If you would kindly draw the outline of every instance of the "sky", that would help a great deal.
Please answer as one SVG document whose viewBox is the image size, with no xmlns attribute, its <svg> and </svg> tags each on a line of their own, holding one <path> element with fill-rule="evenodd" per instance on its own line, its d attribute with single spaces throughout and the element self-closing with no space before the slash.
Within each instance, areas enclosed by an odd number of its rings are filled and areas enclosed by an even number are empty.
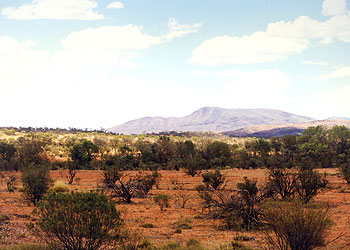
<svg viewBox="0 0 350 250">
<path fill-rule="evenodd" d="M 177 117 L 187 115 L 199 108 L 211 106 L 225 108 L 270 108 L 320 119 L 331 117 L 350 117 L 350 0 L 126 0 L 0 0 L 0 126 L 69 127 L 98 129 L 111 127 L 130 120 L 146 116 Z"/>
</svg>

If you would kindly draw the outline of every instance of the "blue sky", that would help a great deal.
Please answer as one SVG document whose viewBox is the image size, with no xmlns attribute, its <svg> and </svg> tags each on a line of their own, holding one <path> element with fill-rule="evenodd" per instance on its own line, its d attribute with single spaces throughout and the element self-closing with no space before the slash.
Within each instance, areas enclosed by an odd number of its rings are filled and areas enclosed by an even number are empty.
<svg viewBox="0 0 350 250">
<path fill-rule="evenodd" d="M 226 108 L 271 108 L 321 119 L 333 116 L 350 117 L 350 1 L 346 0 L 286 0 L 282 1 L 270 0 L 118 0 L 1 0 L 0 5 L 0 104 L 2 108 L 0 126 L 39 126 L 58 127 L 105 128 L 144 116 L 184 116 L 203 106 L 214 106 Z"/>
</svg>

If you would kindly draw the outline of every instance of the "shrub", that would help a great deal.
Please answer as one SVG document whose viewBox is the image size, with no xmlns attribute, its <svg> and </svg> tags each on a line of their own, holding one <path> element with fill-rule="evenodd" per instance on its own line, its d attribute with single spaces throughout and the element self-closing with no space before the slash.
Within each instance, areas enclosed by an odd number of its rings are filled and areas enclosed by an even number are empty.
<svg viewBox="0 0 350 250">
<path fill-rule="evenodd" d="M 266 185 L 266 195 L 267 195 L 276 199 L 279 199 L 283 201 L 289 201 L 293 199 L 294 198 L 297 191 L 298 177 L 298 175 L 294 173 L 290 170 L 277 168 L 273 168 L 272 170 L 271 168 L 269 175 Z"/>
<path fill-rule="evenodd" d="M 0 216 L 0 224 L 6 221 L 10 220 L 9 216 L 5 214 L 1 213 Z"/>
<path fill-rule="evenodd" d="M 194 247 L 200 247 L 201 245 L 201 244 L 197 239 L 191 238 L 186 242 L 186 246 L 189 248 Z"/>
<path fill-rule="evenodd" d="M 342 164 L 340 168 L 340 170 L 343 176 L 347 183 L 348 184 L 350 184 L 350 165 L 348 164 Z"/>
<path fill-rule="evenodd" d="M 79 192 L 63 193 L 49 192 L 45 199 L 39 202 L 36 212 L 39 218 L 38 222 L 36 223 L 35 228 L 41 237 L 42 237 L 52 246 L 56 246 L 68 250 L 97 250 L 104 244 L 110 243 L 118 239 L 120 235 L 120 227 L 122 224 L 122 220 L 120 217 L 120 212 L 116 210 L 115 206 L 105 195 L 101 195 L 95 192 Z"/>
<path fill-rule="evenodd" d="M 154 228 L 155 227 L 154 224 L 150 223 L 143 223 L 145 224 L 141 225 L 141 227 L 146 228 Z"/>
<path fill-rule="evenodd" d="M 138 184 L 137 177 L 128 176 L 121 173 L 119 171 L 117 167 L 112 167 L 104 170 L 102 182 L 105 190 L 111 192 L 113 197 L 119 198 L 120 200 L 125 202 L 129 204 L 132 202 L 132 198 L 137 194 L 138 188 Z"/>
<path fill-rule="evenodd" d="M 308 203 L 314 196 L 316 196 L 319 191 L 323 185 L 323 183 L 321 179 L 321 175 L 317 173 L 311 169 L 306 169 L 308 170 L 299 170 L 298 177 L 299 181 L 297 186 L 297 190 L 299 197 L 304 203 Z"/>
<path fill-rule="evenodd" d="M 306 209 L 302 204 L 296 203 L 275 203 L 273 206 L 267 207 L 264 214 L 264 218 L 266 223 L 265 234 L 265 239 L 269 249 L 274 250 L 311 250 L 317 247 L 325 245 L 325 234 L 331 225 L 331 221 L 328 215 L 328 210 L 322 209 Z M 271 235 L 271 230 L 274 235 Z"/>
<path fill-rule="evenodd" d="M 214 172 L 209 172 L 202 174 L 203 182 L 207 187 L 211 187 L 215 190 L 217 189 L 225 183 L 225 175 L 224 177 L 218 169 Z"/>
<path fill-rule="evenodd" d="M 6 184 L 8 192 L 14 192 L 16 189 L 15 185 L 17 181 L 17 177 L 13 175 L 11 175 L 7 177 L 6 180 Z"/>
<path fill-rule="evenodd" d="M 57 192 L 69 192 L 69 190 L 66 184 L 62 181 L 56 181 L 52 187 L 51 186 L 50 191 Z"/>
<path fill-rule="evenodd" d="M 141 172 L 137 175 L 136 180 L 137 178 L 138 185 L 137 190 L 138 188 L 138 194 L 141 196 L 146 196 L 155 185 L 159 185 L 161 174 L 157 171 L 155 171 L 151 174 L 146 174 L 146 175 Z"/>
<path fill-rule="evenodd" d="M 191 200 L 193 197 L 192 198 L 191 194 L 184 192 L 186 191 L 180 190 L 179 189 L 177 196 L 176 194 L 176 198 L 175 202 L 182 208 L 185 208 L 187 202 Z"/>
<path fill-rule="evenodd" d="M 238 190 L 233 192 L 222 190 L 217 190 L 207 189 L 200 186 L 196 188 L 202 200 L 203 209 L 207 211 L 207 215 L 212 218 L 219 218 L 224 219 L 228 228 L 233 229 L 237 227 L 243 228 L 247 230 L 251 230 L 255 227 L 259 226 L 261 213 L 261 202 L 265 196 L 261 194 L 256 184 L 256 181 L 250 180 L 245 176 L 243 183 L 238 183 L 237 186 Z"/>
<path fill-rule="evenodd" d="M 192 224 L 191 226 L 192 221 L 190 219 L 186 218 L 184 219 L 182 219 L 177 221 L 173 224 L 176 229 L 192 229 Z"/>
<path fill-rule="evenodd" d="M 163 194 L 159 194 L 154 197 L 154 202 L 159 205 L 159 206 L 162 212 L 165 207 L 167 208 L 170 207 L 169 200 L 170 202 L 170 196 L 168 195 Z"/>
<path fill-rule="evenodd" d="M 40 201 L 49 189 L 53 182 L 50 176 L 49 169 L 43 165 L 39 165 L 35 166 L 33 165 L 29 165 L 21 170 L 22 174 L 21 178 L 23 185 L 23 194 L 26 199 L 36 205 L 38 201 Z"/>
</svg>

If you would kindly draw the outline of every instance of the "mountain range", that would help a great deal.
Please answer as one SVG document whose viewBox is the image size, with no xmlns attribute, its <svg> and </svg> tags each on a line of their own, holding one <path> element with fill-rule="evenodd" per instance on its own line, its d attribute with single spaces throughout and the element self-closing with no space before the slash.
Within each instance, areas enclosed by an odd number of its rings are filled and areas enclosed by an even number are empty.
<svg viewBox="0 0 350 250">
<path fill-rule="evenodd" d="M 203 107 L 184 117 L 170 117 L 166 118 L 162 117 L 145 117 L 129 121 L 120 125 L 107 129 L 107 131 L 123 134 L 136 134 L 157 133 L 167 131 L 171 131 L 184 132 L 188 131 L 195 132 L 209 131 L 216 132 L 232 131 L 252 126 L 271 125 L 298 124 L 313 121 L 316 119 L 308 117 L 301 116 L 274 109 L 227 109 L 215 107 Z"/>
</svg>

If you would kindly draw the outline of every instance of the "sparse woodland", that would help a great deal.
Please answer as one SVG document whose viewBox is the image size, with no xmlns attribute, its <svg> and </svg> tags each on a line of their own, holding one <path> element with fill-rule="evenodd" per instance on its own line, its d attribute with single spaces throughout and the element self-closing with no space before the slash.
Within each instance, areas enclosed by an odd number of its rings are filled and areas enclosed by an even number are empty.
<svg viewBox="0 0 350 250">
<path fill-rule="evenodd" d="M 347 203 L 339 201 L 336 205 L 327 195 L 339 192 L 346 200 L 350 174 L 350 130 L 342 125 L 329 129 L 320 126 L 307 129 L 302 135 L 278 137 L 268 139 L 173 135 L 144 135 L 134 136 L 107 134 L 102 131 L 87 132 L 40 129 L 0 129 L 0 192 L 2 199 L 0 209 L 0 244 L 11 249 L 12 244 L 23 243 L 18 249 L 162 249 L 259 249 L 308 250 L 330 246 L 347 247 L 347 238 L 350 231 L 346 222 L 349 215 L 345 212 L 340 215 L 343 221 L 339 222 L 332 215 L 333 207 L 340 206 L 339 211 L 350 211 Z M 205 241 L 204 231 L 220 239 L 215 246 Z M 11 202 L 18 207 L 25 207 L 23 215 L 11 209 Z M 335 226 L 337 234 L 328 233 Z M 35 239 L 39 239 L 40 246 L 27 245 L 39 242 Z M 16 231 L 16 227 L 22 228 L 21 234 Z M 113 225 L 108 221 L 116 221 Z"/>
</svg>

